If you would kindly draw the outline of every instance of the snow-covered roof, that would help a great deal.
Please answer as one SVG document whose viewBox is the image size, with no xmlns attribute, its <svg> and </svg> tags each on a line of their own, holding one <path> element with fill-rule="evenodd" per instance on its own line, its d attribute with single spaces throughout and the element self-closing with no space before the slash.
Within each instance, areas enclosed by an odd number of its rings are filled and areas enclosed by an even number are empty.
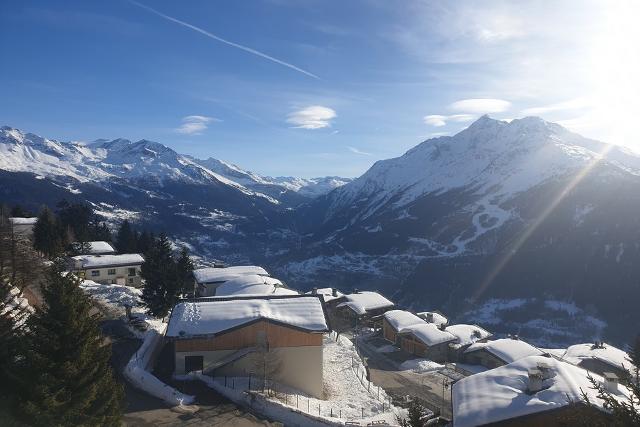
<svg viewBox="0 0 640 427">
<path fill-rule="evenodd" d="M 88 254 L 112 254 L 116 252 L 112 245 L 105 241 L 93 241 L 91 242 L 86 242 L 88 245 Z M 73 244 L 79 247 L 81 243 L 75 243 Z"/>
<path fill-rule="evenodd" d="M 238 276 L 223 283 L 217 288 L 215 296 L 248 295 L 298 295 L 296 291 L 285 288 L 281 281 L 271 277 L 251 274 L 247 275 Z"/>
<path fill-rule="evenodd" d="M 351 308 L 356 314 L 361 315 L 365 314 L 368 311 L 379 309 L 387 307 L 392 307 L 394 304 L 383 296 L 376 292 L 368 291 L 359 291 L 361 292 L 345 295 L 344 297 L 346 301 L 337 305 L 337 307 L 341 307 L 345 306 Z"/>
<path fill-rule="evenodd" d="M 471 344 L 477 341 L 490 337 L 492 334 L 484 329 L 476 325 L 462 324 L 455 324 L 457 325 L 452 325 L 445 328 L 446 331 L 454 335 L 458 340 L 458 344 L 464 345 Z"/>
<path fill-rule="evenodd" d="M 269 276 L 268 272 L 263 268 L 258 266 L 233 266 L 229 267 L 221 267 L 223 268 L 212 267 L 197 269 L 193 272 L 196 282 L 203 283 L 224 282 L 226 281 L 242 275 L 254 275 Z"/>
<path fill-rule="evenodd" d="M 588 372 L 583 369 L 552 358 L 540 356 L 529 356 L 507 365 L 466 377 L 453 385 L 452 393 L 453 405 L 453 427 L 469 427 L 487 424 L 559 408 L 570 404 L 569 400 L 582 401 L 582 392 L 586 393 L 592 403 L 600 407 L 602 404 L 587 377 Z M 545 363 L 550 370 L 545 376 L 542 390 L 532 394 L 528 394 L 528 374 L 530 369 L 537 369 Z M 626 392 L 624 387 L 619 387 L 619 396 L 624 396 Z M 600 383 L 603 379 L 597 375 L 591 375 Z"/>
<path fill-rule="evenodd" d="M 30 217 L 26 218 L 20 217 L 10 217 L 9 220 L 12 224 L 17 225 L 35 225 L 38 219 L 37 217 Z"/>
<path fill-rule="evenodd" d="M 563 359 L 570 363 L 577 364 L 588 359 L 595 359 L 604 363 L 620 369 L 633 369 L 632 363 L 628 360 L 629 356 L 625 351 L 605 343 L 602 348 L 597 347 L 589 343 L 585 343 L 583 344 L 578 344 L 568 347 Z"/>
<path fill-rule="evenodd" d="M 431 346 L 456 340 L 456 337 L 450 333 L 439 329 L 433 324 L 424 322 L 420 324 L 415 324 L 405 328 L 400 331 L 401 334 L 409 333 L 426 345 Z"/>
<path fill-rule="evenodd" d="M 166 335 L 170 337 L 182 337 L 217 334 L 259 319 L 266 319 L 286 324 L 312 332 L 328 332 L 328 325 L 319 297 L 301 296 L 299 297 L 262 298 L 242 298 L 227 300 L 220 300 L 214 299 L 180 303 L 175 306 L 171 315 Z"/>
<path fill-rule="evenodd" d="M 426 322 L 414 314 L 404 310 L 391 310 L 384 313 L 384 317 L 389 324 L 397 331 L 399 331 L 410 326 L 417 324 L 422 324 Z"/>
<path fill-rule="evenodd" d="M 509 338 L 508 338 L 485 342 L 487 343 L 479 343 L 477 342 L 471 345 L 464 353 L 468 353 L 484 349 L 502 360 L 508 364 L 525 357 L 544 354 L 541 350 L 523 341 Z"/>
<path fill-rule="evenodd" d="M 437 326 L 445 325 L 448 324 L 448 320 L 445 316 L 440 313 L 436 312 L 430 312 L 420 312 L 415 314 L 429 323 L 433 323 Z"/>
<path fill-rule="evenodd" d="M 342 297 L 344 294 L 336 289 L 335 291 L 337 296 L 333 296 L 334 288 L 319 288 L 315 290 L 317 295 L 321 295 L 324 301 L 326 302 Z M 315 291 L 308 291 L 310 292 L 306 292 L 306 294 L 311 295 Z"/>
<path fill-rule="evenodd" d="M 76 268 L 86 269 L 91 268 L 102 268 L 114 266 L 140 265 L 145 261 L 141 254 L 120 254 L 118 255 L 80 255 L 72 257 L 72 258 L 76 264 Z"/>
</svg>

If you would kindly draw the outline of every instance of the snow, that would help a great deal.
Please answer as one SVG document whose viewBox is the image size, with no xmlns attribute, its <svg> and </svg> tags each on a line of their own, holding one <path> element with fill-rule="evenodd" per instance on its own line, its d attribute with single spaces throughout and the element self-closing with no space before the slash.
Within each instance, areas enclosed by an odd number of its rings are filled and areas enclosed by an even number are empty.
<svg viewBox="0 0 640 427">
<path fill-rule="evenodd" d="M 193 273 L 197 283 L 205 283 L 224 282 L 242 275 L 252 275 L 269 276 L 269 273 L 264 268 L 257 266 L 233 266 L 224 268 L 210 267 L 198 269 L 195 269 Z"/>
<path fill-rule="evenodd" d="M 415 314 L 425 321 L 429 323 L 433 323 L 437 326 L 448 325 L 448 319 L 443 315 L 437 312 L 420 312 Z"/>
<path fill-rule="evenodd" d="M 422 324 L 426 322 L 419 317 L 414 314 L 407 311 L 401 310 L 392 310 L 385 312 L 383 316 L 389 325 L 393 327 L 397 331 L 399 331 L 416 324 Z"/>
<path fill-rule="evenodd" d="M 483 349 L 499 358 L 508 364 L 525 357 L 537 355 L 543 355 L 543 352 L 535 347 L 523 341 L 509 338 L 504 339 L 500 339 L 483 343 L 474 343 L 464 352 L 466 354 Z"/>
<path fill-rule="evenodd" d="M 320 299 L 316 297 L 301 296 L 297 297 L 292 297 L 273 298 L 221 300 L 209 299 L 207 301 L 185 302 L 180 303 L 175 306 L 171 315 L 167 332 L 167 337 L 177 337 L 216 334 L 258 319 L 267 319 L 307 330 L 311 332 L 328 332 L 328 326 Z"/>
<path fill-rule="evenodd" d="M 320 295 L 321 295 L 324 301 L 325 302 L 326 302 L 342 297 L 344 294 L 336 289 L 335 291 L 336 295 L 336 296 L 332 295 L 334 294 L 334 288 L 317 288 L 319 289 L 315 289 L 315 294 Z M 310 291 L 305 294 L 310 295 L 314 294 L 314 291 Z"/>
<path fill-rule="evenodd" d="M 398 331 L 402 334 L 406 334 L 409 333 L 426 345 L 431 346 L 456 340 L 456 337 L 450 333 L 439 329 L 433 324 L 424 322 L 420 324 L 415 324 Z"/>
<path fill-rule="evenodd" d="M 409 370 L 416 373 L 423 373 L 441 370 L 446 366 L 435 362 L 428 359 L 419 359 L 411 359 L 404 362 L 400 364 L 400 370 Z"/>
<path fill-rule="evenodd" d="M 37 217 L 30 217 L 26 218 L 20 217 L 10 217 L 9 220 L 12 224 L 17 225 L 35 225 L 38 219 Z"/>
<path fill-rule="evenodd" d="M 296 291 L 286 288 L 280 280 L 270 277 L 253 274 L 249 274 L 236 277 L 225 282 L 216 288 L 215 297 L 238 295 L 298 295 Z"/>
<path fill-rule="evenodd" d="M 487 338 L 491 336 L 491 333 L 480 327 L 476 325 L 462 324 L 457 324 L 446 327 L 445 330 L 453 335 L 458 339 L 457 343 L 461 345 L 465 345 L 473 343 Z"/>
<path fill-rule="evenodd" d="M 464 378 L 452 386 L 454 427 L 469 427 L 487 424 L 563 407 L 570 404 L 570 401 L 581 401 L 583 392 L 587 393 L 590 401 L 600 408 L 602 404 L 587 377 L 588 373 L 584 370 L 570 364 L 546 357 L 538 356 L 529 356 L 513 363 Z M 549 368 L 549 372 L 545 377 L 542 390 L 532 394 L 527 393 L 528 383 L 528 373 L 530 369 L 538 369 L 541 364 L 546 364 Z M 620 387 L 619 397 L 623 397 L 627 393 L 624 388 Z M 602 381 L 602 377 L 591 375 L 598 381 Z"/>
<path fill-rule="evenodd" d="M 91 242 L 86 242 L 89 248 L 88 253 L 91 254 L 114 254 L 116 251 L 112 245 L 105 241 L 93 241 Z M 73 243 L 79 248 L 80 244 L 78 243 Z"/>
<path fill-rule="evenodd" d="M 563 360 L 576 365 L 584 360 L 591 359 L 595 359 L 619 369 L 633 370 L 633 364 L 629 361 L 629 357 L 626 352 L 611 345 L 605 343 L 603 348 L 596 348 L 592 343 L 585 343 L 569 346 L 563 356 Z"/>
<path fill-rule="evenodd" d="M 111 266 L 134 266 L 144 263 L 144 258 L 139 254 L 121 254 L 117 255 L 79 255 L 70 258 L 75 261 L 76 268 L 84 269 L 95 268 L 103 268 Z"/>
<path fill-rule="evenodd" d="M 337 307 L 347 306 L 353 310 L 357 314 L 362 315 L 369 311 L 395 306 L 393 303 L 383 296 L 376 292 L 368 291 L 361 291 L 361 292 L 345 295 L 346 302 L 340 303 Z"/>
</svg>

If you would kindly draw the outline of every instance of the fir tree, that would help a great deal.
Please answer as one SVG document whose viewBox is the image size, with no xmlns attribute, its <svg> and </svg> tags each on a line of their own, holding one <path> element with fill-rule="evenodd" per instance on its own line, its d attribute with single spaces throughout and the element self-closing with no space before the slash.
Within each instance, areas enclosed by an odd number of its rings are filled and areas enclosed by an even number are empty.
<svg viewBox="0 0 640 427">
<path fill-rule="evenodd" d="M 54 265 L 48 273 L 47 281 L 43 289 L 45 307 L 29 317 L 25 344 L 29 347 L 20 363 L 20 373 L 16 411 L 20 419 L 29 425 L 42 426 L 120 426 L 123 387 L 115 381 L 109 363 L 111 352 L 110 345 L 106 345 L 99 329 L 97 316 L 90 314 L 92 307 L 89 299 L 79 287 L 79 279 L 71 274 L 63 276 L 59 267 Z"/>
<path fill-rule="evenodd" d="M 56 218 L 53 213 L 45 206 L 41 211 L 33 230 L 33 242 L 34 248 L 50 258 L 56 257 L 61 254 L 65 246 L 63 239 L 63 234 Z"/>
<path fill-rule="evenodd" d="M 133 253 L 137 252 L 136 235 L 132 229 L 129 221 L 125 219 L 121 224 L 118 230 L 115 245 L 116 243 L 116 247 L 120 253 Z"/>
<path fill-rule="evenodd" d="M 155 241 L 151 248 L 145 255 L 145 262 L 141 268 L 141 277 L 146 280 L 142 295 L 143 304 L 147 307 L 149 313 L 157 317 L 165 317 L 176 302 L 179 291 L 177 266 L 172 254 L 171 246 L 170 242 L 165 234 L 161 234 Z"/>
<path fill-rule="evenodd" d="M 194 282 L 192 274 L 193 274 L 194 266 L 192 261 L 189 255 L 187 248 L 183 246 L 181 250 L 180 255 L 176 263 L 177 272 L 178 280 L 178 286 L 180 294 L 188 294 L 193 293 L 194 289 Z"/>
</svg>

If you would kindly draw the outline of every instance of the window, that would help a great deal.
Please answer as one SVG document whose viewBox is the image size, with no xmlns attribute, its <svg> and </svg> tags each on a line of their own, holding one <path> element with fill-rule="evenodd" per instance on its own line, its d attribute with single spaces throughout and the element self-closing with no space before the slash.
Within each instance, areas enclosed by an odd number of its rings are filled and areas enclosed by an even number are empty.
<svg viewBox="0 0 640 427">
<path fill-rule="evenodd" d="M 91 275 L 92 277 L 96 277 L 100 276 L 100 270 L 93 270 L 91 271 Z"/>
<path fill-rule="evenodd" d="M 185 356 L 185 374 L 188 374 L 189 372 L 196 371 L 202 371 L 203 367 L 203 356 Z"/>
<path fill-rule="evenodd" d="M 108 269 L 108 270 L 107 274 L 110 275 L 115 275 L 116 273 L 116 269 L 114 268 L 112 269 Z"/>
<path fill-rule="evenodd" d="M 136 269 L 134 268 L 128 268 L 128 276 L 136 276 Z"/>
</svg>

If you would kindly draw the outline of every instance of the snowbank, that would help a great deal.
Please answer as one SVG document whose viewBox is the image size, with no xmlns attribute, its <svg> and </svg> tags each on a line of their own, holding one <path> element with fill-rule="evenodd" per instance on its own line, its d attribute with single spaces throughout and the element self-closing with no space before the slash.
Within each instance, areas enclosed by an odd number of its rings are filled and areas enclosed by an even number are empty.
<svg viewBox="0 0 640 427">
<path fill-rule="evenodd" d="M 412 359 L 404 362 L 400 364 L 400 370 L 410 370 L 416 373 L 424 373 L 428 372 L 437 371 L 445 368 L 445 366 L 435 362 L 428 359 Z"/>
</svg>

